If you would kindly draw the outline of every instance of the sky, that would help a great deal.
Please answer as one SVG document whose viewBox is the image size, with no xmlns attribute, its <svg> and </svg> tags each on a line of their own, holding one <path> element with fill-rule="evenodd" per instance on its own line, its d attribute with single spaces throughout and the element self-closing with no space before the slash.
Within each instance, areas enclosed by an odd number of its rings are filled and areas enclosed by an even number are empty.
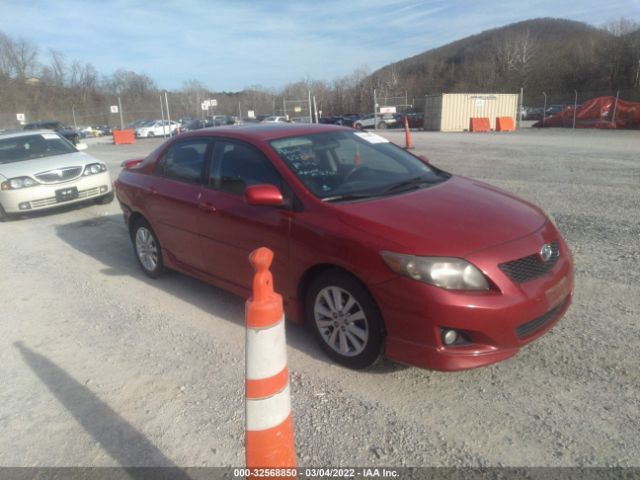
<svg viewBox="0 0 640 480">
<path fill-rule="evenodd" d="M 485 0 L 481 2 L 466 0 L 190 0 L 86 0 L 82 1 L 60 0 L 0 0 L 0 31 L 15 39 L 28 39 L 40 48 L 40 61 L 47 63 L 49 49 L 61 50 L 69 61 L 90 62 L 101 74 L 109 75 L 119 68 L 150 76 L 162 89 L 180 89 L 187 80 L 197 80 L 214 91 L 238 91 L 250 86 L 278 89 L 290 83 L 305 79 L 330 81 L 350 74 L 364 65 L 373 71 L 383 66 L 483 31 L 523 20 L 542 17 L 564 18 L 601 26 L 606 22 L 623 18 L 640 23 L 640 0 L 524 0 Z"/>
</svg>

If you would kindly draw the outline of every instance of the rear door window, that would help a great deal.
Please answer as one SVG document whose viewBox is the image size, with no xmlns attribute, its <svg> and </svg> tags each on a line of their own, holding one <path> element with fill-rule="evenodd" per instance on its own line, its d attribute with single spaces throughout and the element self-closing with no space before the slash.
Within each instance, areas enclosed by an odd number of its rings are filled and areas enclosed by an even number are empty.
<svg viewBox="0 0 640 480">
<path fill-rule="evenodd" d="M 245 143 L 241 142 L 221 139 L 216 141 L 213 157 L 213 164 L 210 170 L 209 186 L 225 192 L 237 195 L 243 195 L 247 186 L 261 184 L 271 184 L 282 190 L 283 184 L 281 177 L 268 159 L 258 149 Z"/>
<path fill-rule="evenodd" d="M 167 178 L 190 183 L 203 183 L 205 167 L 207 163 L 209 148 L 212 143 L 210 139 L 196 139 L 174 143 L 164 154 L 159 161 L 154 172 L 156 174 Z"/>
</svg>

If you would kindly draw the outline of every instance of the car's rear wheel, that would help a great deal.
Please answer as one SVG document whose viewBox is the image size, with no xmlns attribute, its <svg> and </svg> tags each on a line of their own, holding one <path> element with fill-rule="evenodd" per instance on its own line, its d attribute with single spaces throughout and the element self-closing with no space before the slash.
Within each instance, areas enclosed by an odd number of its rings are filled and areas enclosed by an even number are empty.
<svg viewBox="0 0 640 480">
<path fill-rule="evenodd" d="M 306 319 L 320 345 L 334 361 L 349 368 L 362 369 L 372 366 L 382 357 L 384 342 L 384 327 L 381 315 L 372 297 L 364 285 L 354 277 L 341 270 L 333 269 L 322 273 L 313 280 L 307 292 L 305 305 Z"/>
<path fill-rule="evenodd" d="M 152 278 L 156 278 L 164 272 L 164 267 L 161 248 L 160 244 L 155 233 L 147 221 L 143 219 L 138 219 L 134 225 L 132 231 L 132 238 L 134 246 L 134 251 L 139 264 L 146 275 Z"/>
<path fill-rule="evenodd" d="M 96 199 L 96 203 L 101 205 L 105 205 L 109 204 L 113 201 L 115 197 L 115 194 L 112 190 L 111 192 Z"/>
<path fill-rule="evenodd" d="M 387 124 L 384 122 L 380 122 L 378 125 L 378 129 L 385 129 L 387 128 Z"/>
<path fill-rule="evenodd" d="M 356 123 L 355 126 L 355 128 L 362 129 L 363 127 L 362 123 Z"/>
<path fill-rule="evenodd" d="M 156 135 L 152 132 L 148 132 L 147 137 L 151 138 L 155 136 Z"/>
</svg>

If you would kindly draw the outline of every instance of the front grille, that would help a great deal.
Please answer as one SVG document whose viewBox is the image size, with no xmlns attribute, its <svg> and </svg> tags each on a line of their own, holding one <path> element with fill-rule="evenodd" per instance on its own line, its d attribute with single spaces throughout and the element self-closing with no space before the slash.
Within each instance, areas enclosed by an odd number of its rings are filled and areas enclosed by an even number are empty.
<svg viewBox="0 0 640 480">
<path fill-rule="evenodd" d="M 31 208 L 37 208 L 49 206 L 54 205 L 58 203 L 56 197 L 45 198 L 30 201 Z M 100 194 L 100 188 L 98 187 L 85 190 L 79 190 L 77 199 L 80 199 L 92 197 L 96 196 Z M 66 201 L 61 203 L 67 203 Z"/>
<path fill-rule="evenodd" d="M 85 198 L 97 195 L 101 192 L 100 191 L 99 187 L 96 187 L 91 189 L 79 191 L 78 194 L 78 198 Z"/>
<path fill-rule="evenodd" d="M 542 276 L 551 270 L 555 265 L 559 257 L 559 245 L 557 241 L 550 243 L 552 250 L 552 254 L 548 261 L 544 262 L 537 253 L 508 262 L 500 264 L 499 267 L 507 276 L 517 283 L 523 283 Z"/>
<path fill-rule="evenodd" d="M 42 183 L 45 184 L 53 184 L 65 182 L 73 179 L 77 177 L 81 174 L 83 167 L 79 166 L 75 167 L 70 167 L 57 169 L 39 173 L 34 176 Z"/>
<path fill-rule="evenodd" d="M 554 318 L 563 307 L 567 301 L 566 299 L 555 307 L 544 314 L 516 328 L 516 334 L 518 338 L 522 339 L 531 335 L 538 331 Z"/>
</svg>

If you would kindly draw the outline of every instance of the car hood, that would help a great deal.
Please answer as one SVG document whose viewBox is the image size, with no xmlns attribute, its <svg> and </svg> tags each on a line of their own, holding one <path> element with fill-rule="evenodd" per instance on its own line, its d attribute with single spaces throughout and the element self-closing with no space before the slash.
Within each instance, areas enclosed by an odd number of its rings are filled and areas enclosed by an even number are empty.
<svg viewBox="0 0 640 480">
<path fill-rule="evenodd" d="M 429 256 L 445 256 L 462 257 L 472 252 L 511 241 L 528 235 L 539 229 L 547 220 L 545 214 L 535 206 L 495 187 L 463 177 L 454 176 L 443 183 L 411 192 L 373 200 L 335 205 L 340 219 L 347 225 L 387 239 L 402 249 L 401 253 Z"/>
<path fill-rule="evenodd" d="M 10 178 L 22 176 L 28 176 L 53 169 L 77 166 L 83 166 L 89 163 L 95 163 L 99 161 L 91 156 L 81 152 L 68 153 L 70 154 L 58 155 L 30 160 L 16 162 L 3 164 L 0 164 L 0 174 L 6 178 Z"/>
</svg>

